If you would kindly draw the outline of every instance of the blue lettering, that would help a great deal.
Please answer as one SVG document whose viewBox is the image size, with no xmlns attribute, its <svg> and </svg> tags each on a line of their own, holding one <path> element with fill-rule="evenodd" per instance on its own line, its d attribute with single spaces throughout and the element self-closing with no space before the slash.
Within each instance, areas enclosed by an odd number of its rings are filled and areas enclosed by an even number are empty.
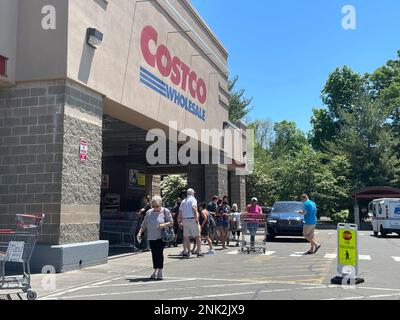
<svg viewBox="0 0 400 320">
<path fill-rule="evenodd" d="M 176 96 L 177 93 L 176 90 L 168 86 L 167 87 L 167 98 L 172 101 L 173 101 L 175 96 Z"/>
<path fill-rule="evenodd" d="M 187 105 L 188 99 L 186 98 L 182 95 L 180 99 L 180 106 L 183 108 L 187 109 Z"/>
<path fill-rule="evenodd" d="M 175 90 L 176 93 L 175 96 L 174 102 L 179 105 L 179 101 L 181 100 L 182 96 L 180 93 Z"/>
<path fill-rule="evenodd" d="M 165 84 L 166 90 L 166 98 L 177 105 L 180 106 L 198 118 L 204 121 L 206 121 L 206 111 L 200 107 L 200 106 L 193 102 L 187 97 L 186 97 L 178 91 L 175 89 Z M 398 209 L 397 207 L 396 210 Z"/>
</svg>

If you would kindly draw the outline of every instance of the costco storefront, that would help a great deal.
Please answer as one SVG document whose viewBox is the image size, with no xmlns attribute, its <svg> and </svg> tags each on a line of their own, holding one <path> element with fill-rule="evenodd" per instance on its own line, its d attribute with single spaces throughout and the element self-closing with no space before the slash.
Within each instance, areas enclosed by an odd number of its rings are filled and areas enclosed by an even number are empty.
<svg viewBox="0 0 400 320">
<path fill-rule="evenodd" d="M 243 207 L 245 203 L 245 177 L 235 173 L 237 165 L 217 164 L 205 164 L 200 161 L 185 163 L 171 156 L 172 146 L 184 144 L 178 138 L 183 131 L 188 138 L 201 137 L 202 129 L 219 130 L 230 126 L 241 134 L 244 127 L 236 127 L 228 122 L 227 51 L 188 2 L 175 0 L 139 1 L 125 0 L 109 1 L 34 0 L 30 1 L 6 0 L 1 3 L 0 24 L 7 34 L 6 38 L 0 37 L 0 54 L 5 72 L 0 77 L 0 228 L 12 226 L 15 214 L 42 212 L 46 215 L 42 236 L 34 257 L 35 266 L 54 265 L 59 272 L 106 262 L 110 243 L 100 234 L 101 213 L 113 211 L 115 219 L 127 220 L 140 207 L 142 196 L 159 194 L 161 178 L 171 174 L 181 174 L 198 193 L 199 200 L 208 200 L 214 195 L 229 195 L 232 201 Z M 165 132 L 168 144 L 166 163 L 148 163 L 147 151 L 154 141 L 148 141 L 148 132 L 155 129 Z M 198 148 L 200 160 L 203 143 L 193 143 Z M 55 29 L 50 23 L 55 14 Z"/>
</svg>

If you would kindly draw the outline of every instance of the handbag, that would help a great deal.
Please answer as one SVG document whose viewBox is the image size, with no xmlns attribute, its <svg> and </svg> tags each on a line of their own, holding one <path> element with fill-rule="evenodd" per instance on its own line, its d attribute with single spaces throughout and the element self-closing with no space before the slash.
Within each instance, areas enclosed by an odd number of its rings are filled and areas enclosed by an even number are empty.
<svg viewBox="0 0 400 320">
<path fill-rule="evenodd" d="M 163 242 L 168 243 L 173 242 L 175 239 L 175 233 L 173 227 L 168 227 L 170 228 L 165 228 L 161 230 L 162 240 Z M 164 210 L 164 220 L 166 224 L 167 222 L 167 218 L 165 208 Z"/>
</svg>

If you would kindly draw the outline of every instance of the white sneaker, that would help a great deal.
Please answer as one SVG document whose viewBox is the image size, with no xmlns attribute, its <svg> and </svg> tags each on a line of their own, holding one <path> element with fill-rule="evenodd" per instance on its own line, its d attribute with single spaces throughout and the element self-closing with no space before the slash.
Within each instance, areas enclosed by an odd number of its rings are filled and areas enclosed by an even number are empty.
<svg viewBox="0 0 400 320">
<path fill-rule="evenodd" d="M 215 252 L 214 249 L 212 249 L 207 252 L 208 255 L 212 255 L 216 253 Z"/>
<path fill-rule="evenodd" d="M 157 280 L 163 280 L 163 274 L 160 270 L 157 275 Z"/>
</svg>

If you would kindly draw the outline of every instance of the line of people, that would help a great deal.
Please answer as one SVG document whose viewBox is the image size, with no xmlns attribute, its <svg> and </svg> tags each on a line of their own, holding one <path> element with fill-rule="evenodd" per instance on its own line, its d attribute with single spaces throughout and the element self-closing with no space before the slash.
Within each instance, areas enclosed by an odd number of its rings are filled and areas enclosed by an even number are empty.
<svg viewBox="0 0 400 320">
<path fill-rule="evenodd" d="M 163 254 L 166 243 L 162 241 L 162 229 L 174 227 L 176 236 L 173 242 L 174 246 L 178 246 L 179 236 L 183 236 L 183 250 L 181 254 L 185 258 L 190 258 L 190 254 L 204 257 L 202 250 L 202 239 L 209 247 L 207 254 L 214 254 L 214 246 L 220 242 L 223 250 L 228 249 L 229 240 L 229 233 L 233 234 L 231 240 L 235 240 L 238 247 L 242 230 L 241 222 L 245 220 L 247 229 L 250 234 L 250 249 L 254 250 L 256 234 L 260 224 L 265 218 L 256 198 L 253 198 L 243 214 L 238 209 L 236 203 L 230 208 L 227 195 L 221 199 L 217 196 L 213 197 L 212 201 L 207 205 L 203 203 L 198 204 L 193 189 L 188 189 L 186 193 L 182 193 L 175 206 L 171 211 L 163 207 L 161 196 L 156 196 L 152 199 L 146 196 L 144 208 L 140 212 L 140 229 L 137 236 L 138 242 L 142 244 L 142 250 L 151 249 L 154 271 L 150 279 L 163 280 L 164 255 Z M 314 241 L 314 232 L 317 219 L 317 209 L 315 203 L 309 199 L 307 195 L 303 195 L 301 198 L 305 208 L 300 212 L 305 215 L 305 221 L 303 233 L 305 238 L 311 243 L 311 248 L 306 254 L 315 254 L 322 246 Z M 191 250 L 191 239 L 194 240 L 194 246 Z"/>
<path fill-rule="evenodd" d="M 230 208 L 227 195 L 221 199 L 217 196 L 213 197 L 212 201 L 207 205 L 206 203 L 198 203 L 195 197 L 196 192 L 192 189 L 189 189 L 180 195 L 175 206 L 171 211 L 163 207 L 161 196 L 156 196 L 152 199 L 146 196 L 144 200 L 145 206 L 139 211 L 140 217 L 140 229 L 137 235 L 137 239 L 140 244 L 143 251 L 151 250 L 153 263 L 154 272 L 151 276 L 151 279 L 158 280 L 163 280 L 164 257 L 163 253 L 166 245 L 162 240 L 162 230 L 167 228 L 174 227 L 176 237 L 172 244 L 177 247 L 179 243 L 179 238 L 183 237 L 183 250 L 181 254 L 183 258 L 190 258 L 191 255 L 195 255 L 199 258 L 204 256 L 202 249 L 202 240 L 210 248 L 206 253 L 211 255 L 215 253 L 214 246 L 220 243 L 222 247 L 222 250 L 226 250 L 230 240 L 236 241 L 238 247 L 242 228 L 241 223 L 242 214 L 240 213 L 236 204 Z M 194 240 L 194 246 L 191 250 L 191 240 Z M 229 239 L 229 233 L 233 236 Z"/>
</svg>

